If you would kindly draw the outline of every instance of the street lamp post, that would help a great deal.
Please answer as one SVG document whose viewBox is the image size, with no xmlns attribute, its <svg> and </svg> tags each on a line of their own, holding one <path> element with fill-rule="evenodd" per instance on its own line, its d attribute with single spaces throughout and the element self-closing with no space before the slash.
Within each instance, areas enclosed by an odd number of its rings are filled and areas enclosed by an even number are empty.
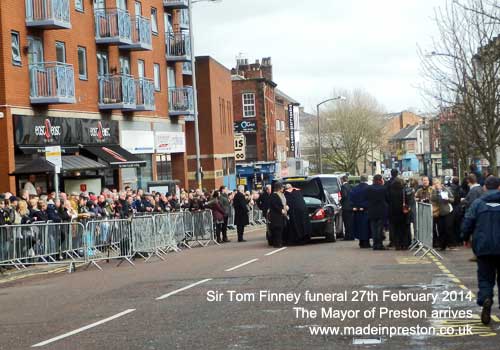
<svg viewBox="0 0 500 350">
<path fill-rule="evenodd" d="M 323 171 L 322 160 L 322 148 L 321 139 L 320 118 L 320 106 L 326 103 L 331 101 L 342 100 L 346 100 L 346 97 L 342 96 L 338 96 L 338 97 L 328 99 L 323 101 L 318 104 L 317 105 L 317 120 L 318 144 L 319 161 L 318 163 L 319 167 L 319 171 L 320 175 Z"/>
<path fill-rule="evenodd" d="M 190 44 L 192 71 L 192 77 L 193 97 L 194 109 L 193 107 L 194 117 L 195 141 L 196 162 L 196 166 L 195 177 L 197 188 L 202 189 L 201 168 L 201 162 L 200 139 L 199 131 L 198 112 L 197 85 L 196 82 L 196 60 L 194 52 L 194 40 L 192 20 L 192 4 L 204 1 L 207 2 L 218 2 L 222 0 L 188 0 L 188 7 L 189 29 Z"/>
</svg>

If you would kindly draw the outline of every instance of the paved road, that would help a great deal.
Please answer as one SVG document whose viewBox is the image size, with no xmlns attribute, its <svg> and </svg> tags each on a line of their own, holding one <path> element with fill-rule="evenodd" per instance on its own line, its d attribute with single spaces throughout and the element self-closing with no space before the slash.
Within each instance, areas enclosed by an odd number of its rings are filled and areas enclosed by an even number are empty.
<svg viewBox="0 0 500 350">
<path fill-rule="evenodd" d="M 309 245 L 276 250 L 267 246 L 261 230 L 249 234 L 249 242 L 243 244 L 231 243 L 217 247 L 199 248 L 168 256 L 167 261 L 139 262 L 135 266 L 108 264 L 102 272 L 92 268 L 71 274 L 62 274 L 31 278 L 0 285 L 0 349 L 27 349 L 35 345 L 43 349 L 288 349 L 363 349 L 368 348 L 393 349 L 498 349 L 500 325 L 497 317 L 490 327 L 483 327 L 477 319 L 480 309 L 465 299 L 470 289 L 475 290 L 475 265 L 466 261 L 471 251 L 463 250 L 446 253 L 442 262 L 432 259 L 416 260 L 407 252 L 377 252 L 361 250 L 352 242 L 323 243 L 319 241 Z M 447 336 L 424 335 L 403 336 L 351 335 L 345 331 L 360 331 L 368 325 L 390 327 L 429 327 L 454 333 Z M 450 292 L 459 300 L 446 302 L 404 301 L 403 296 L 443 295 Z M 261 290 L 292 298 L 292 292 L 302 297 L 296 304 L 292 301 L 269 301 L 266 293 L 260 301 Z M 392 312 L 391 319 L 386 313 L 381 319 L 363 318 L 363 313 L 373 309 Z M 336 297 L 336 301 L 304 301 L 307 291 L 316 295 Z M 312 326 L 328 326 L 321 331 L 340 332 L 336 335 L 311 335 Z M 410 309 L 419 313 L 417 318 L 398 317 L 395 312 Z M 294 306 L 318 311 L 319 317 L 304 313 L 297 315 Z M 460 326 L 471 325 L 472 335 L 458 334 Z M 218 293 L 224 293 L 220 301 L 207 301 L 208 297 Z M 244 300 L 238 302 L 229 300 L 231 290 Z M 383 294 L 398 296 L 396 301 L 382 301 Z M 382 343 L 378 345 L 353 345 L 353 341 Z M 449 313 L 439 318 L 431 316 L 438 310 Z M 321 319 L 321 308 L 332 313 Z M 340 300 L 345 292 L 348 300 Z M 472 319 L 463 318 L 469 312 Z M 357 294 L 359 301 L 352 300 Z"/>
</svg>

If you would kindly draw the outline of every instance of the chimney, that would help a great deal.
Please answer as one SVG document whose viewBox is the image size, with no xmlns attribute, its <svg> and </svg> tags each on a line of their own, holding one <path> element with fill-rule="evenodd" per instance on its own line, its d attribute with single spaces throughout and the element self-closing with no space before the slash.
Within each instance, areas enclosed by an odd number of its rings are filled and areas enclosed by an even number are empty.
<svg viewBox="0 0 500 350">
<path fill-rule="evenodd" d="M 266 58 L 262 58 L 262 63 L 261 68 L 262 72 L 262 76 L 267 79 L 272 81 L 273 79 L 273 75 L 272 66 L 271 57 L 264 57 Z"/>
</svg>

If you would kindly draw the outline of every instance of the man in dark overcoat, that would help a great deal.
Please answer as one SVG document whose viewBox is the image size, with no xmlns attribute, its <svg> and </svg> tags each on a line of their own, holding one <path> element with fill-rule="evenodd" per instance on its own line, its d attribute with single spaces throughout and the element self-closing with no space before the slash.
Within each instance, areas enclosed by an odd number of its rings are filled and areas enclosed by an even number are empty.
<svg viewBox="0 0 500 350">
<path fill-rule="evenodd" d="M 238 191 L 235 195 L 233 199 L 233 205 L 235 213 L 235 217 L 234 222 L 237 228 L 238 242 L 246 242 L 243 237 L 244 233 L 244 229 L 246 225 L 249 225 L 248 207 L 244 192 L 244 188 L 243 184 L 238 186 Z"/>
</svg>

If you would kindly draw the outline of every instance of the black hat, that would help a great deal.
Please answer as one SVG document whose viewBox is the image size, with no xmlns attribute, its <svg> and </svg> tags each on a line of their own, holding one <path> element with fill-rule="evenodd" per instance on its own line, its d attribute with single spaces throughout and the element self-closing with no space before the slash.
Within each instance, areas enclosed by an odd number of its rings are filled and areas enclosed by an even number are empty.
<svg viewBox="0 0 500 350">
<path fill-rule="evenodd" d="M 16 196 L 12 196 L 9 198 L 10 202 L 19 201 L 19 197 L 18 199 Z"/>
</svg>

